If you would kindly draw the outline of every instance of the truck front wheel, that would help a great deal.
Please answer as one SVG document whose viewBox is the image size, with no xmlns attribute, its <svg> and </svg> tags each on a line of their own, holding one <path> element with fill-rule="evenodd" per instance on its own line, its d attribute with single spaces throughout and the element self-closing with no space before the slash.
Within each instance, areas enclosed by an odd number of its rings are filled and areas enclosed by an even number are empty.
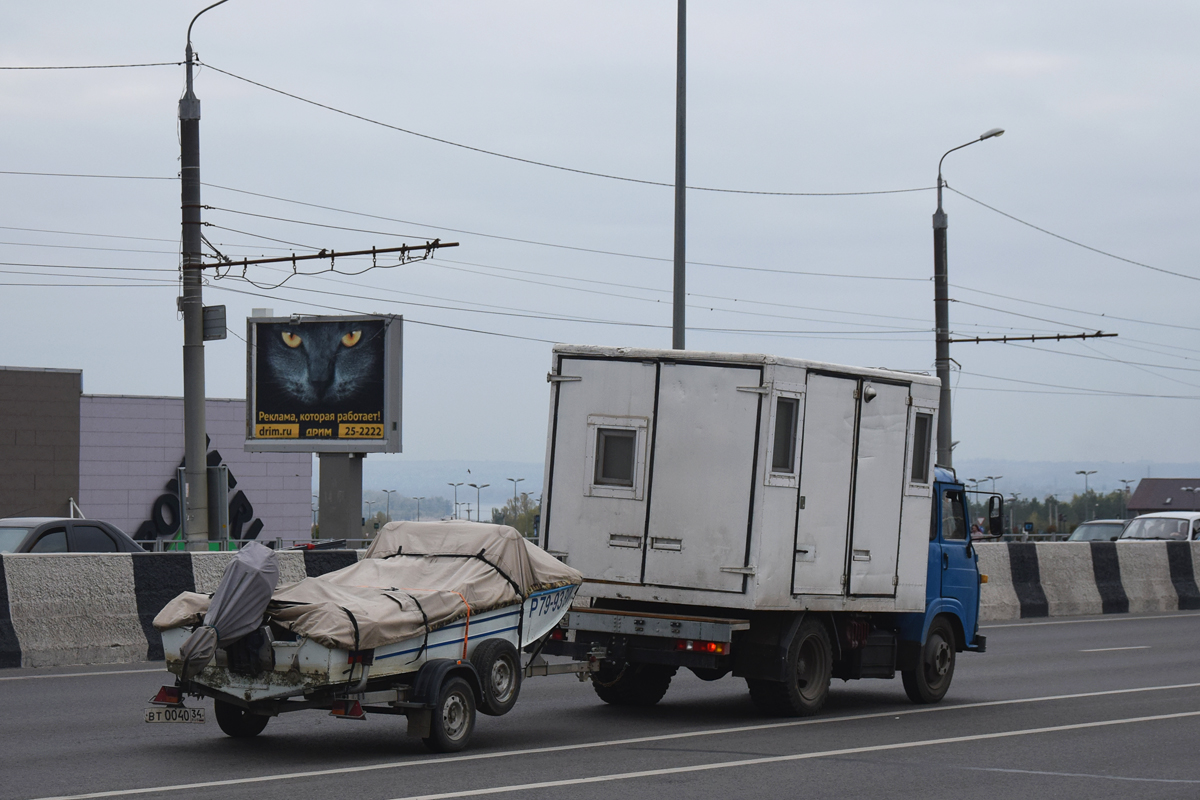
<svg viewBox="0 0 1200 800">
<path fill-rule="evenodd" d="M 953 628 L 946 619 L 938 616 L 931 625 L 917 665 L 914 669 L 902 671 L 903 684 L 907 695 L 912 702 L 919 704 L 929 704 L 939 702 L 945 695 L 951 683 L 955 666 L 956 644 Z"/>
<path fill-rule="evenodd" d="M 592 679 L 594 691 L 604 702 L 614 705 L 649 707 L 659 702 L 665 694 L 678 667 L 657 664 L 631 663 L 614 664 L 606 661 Z"/>
<path fill-rule="evenodd" d="M 817 714 L 826 703 L 832 672 L 832 650 L 827 628 L 818 620 L 810 618 L 802 622 L 788 651 L 787 673 L 783 682 L 747 678 L 751 699 L 762 713 L 779 716 L 805 716 Z"/>
</svg>

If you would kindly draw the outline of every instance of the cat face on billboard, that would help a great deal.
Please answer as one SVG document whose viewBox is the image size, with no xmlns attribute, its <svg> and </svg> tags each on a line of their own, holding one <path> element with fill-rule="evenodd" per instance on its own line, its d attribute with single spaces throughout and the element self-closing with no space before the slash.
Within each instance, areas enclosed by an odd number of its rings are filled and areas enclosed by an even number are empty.
<svg viewBox="0 0 1200 800">
<path fill-rule="evenodd" d="M 260 325 L 257 339 L 258 355 L 258 382 L 284 404 L 308 407 L 341 406 L 366 399 L 363 394 L 381 390 L 383 375 L 383 324 L 368 320 L 320 321 L 294 324 L 280 323 Z"/>
</svg>

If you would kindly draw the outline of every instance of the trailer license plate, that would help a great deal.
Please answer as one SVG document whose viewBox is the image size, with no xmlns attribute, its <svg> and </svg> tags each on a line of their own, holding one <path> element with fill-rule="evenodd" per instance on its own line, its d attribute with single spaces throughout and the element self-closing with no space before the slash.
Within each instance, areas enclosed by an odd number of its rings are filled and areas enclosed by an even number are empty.
<svg viewBox="0 0 1200 800">
<path fill-rule="evenodd" d="M 196 707 L 157 707 L 145 709 L 145 723 L 205 723 L 205 709 Z"/>
</svg>

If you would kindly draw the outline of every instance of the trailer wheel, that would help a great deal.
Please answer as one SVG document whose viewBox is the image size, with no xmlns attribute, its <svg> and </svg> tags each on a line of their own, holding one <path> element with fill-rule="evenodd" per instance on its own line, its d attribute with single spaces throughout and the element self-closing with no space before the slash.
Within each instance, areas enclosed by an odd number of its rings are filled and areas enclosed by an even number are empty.
<svg viewBox="0 0 1200 800">
<path fill-rule="evenodd" d="M 429 736 L 422 739 L 427 748 L 434 752 L 457 752 L 466 746 L 473 732 L 475 721 L 475 710 L 474 693 L 469 683 L 464 678 L 451 676 L 445 680 L 439 692 L 437 704 L 432 710 Z"/>
<path fill-rule="evenodd" d="M 604 662 L 600 670 L 592 679 L 594 690 L 601 700 L 612 705 L 647 707 L 657 704 L 665 694 L 678 667 L 665 665 Z"/>
<path fill-rule="evenodd" d="M 827 700 L 832 671 L 832 650 L 827 628 L 817 620 L 809 618 L 802 622 L 788 652 L 786 679 L 782 682 L 748 678 L 747 682 L 752 701 L 762 713 L 779 716 L 809 716 L 819 712 Z"/>
<path fill-rule="evenodd" d="M 945 695 L 952 681 L 956 656 L 956 643 L 953 629 L 946 619 L 938 616 L 931 625 L 924 646 L 921 651 L 920 661 L 914 670 L 902 670 L 902 679 L 906 694 L 913 703 L 928 704 L 939 702 Z"/>
<path fill-rule="evenodd" d="M 248 738 L 256 736 L 264 730 L 270 718 L 265 715 L 256 715 L 247 710 L 235 705 L 216 699 L 214 703 L 215 716 L 219 727 L 228 736 L 236 738 Z"/>
<path fill-rule="evenodd" d="M 471 655 L 471 660 L 481 680 L 483 701 L 478 710 L 488 715 L 497 716 L 505 714 L 515 705 L 520 689 L 522 674 L 519 655 L 515 647 L 508 641 L 501 639 L 488 639 L 478 645 Z"/>
</svg>

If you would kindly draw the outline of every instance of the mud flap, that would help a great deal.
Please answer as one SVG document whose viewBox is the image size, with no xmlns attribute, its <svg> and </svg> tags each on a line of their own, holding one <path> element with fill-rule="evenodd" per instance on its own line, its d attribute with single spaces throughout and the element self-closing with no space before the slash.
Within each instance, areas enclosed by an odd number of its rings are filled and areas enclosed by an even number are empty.
<svg viewBox="0 0 1200 800">
<path fill-rule="evenodd" d="M 473 665 L 468 661 L 452 659 L 435 659 L 425 663 L 418 672 L 413 687 L 413 701 L 425 705 L 421 708 L 410 708 L 405 711 L 408 721 L 408 735 L 427 739 L 431 734 L 433 707 L 437 702 L 443 683 L 453 673 L 466 678 L 474 693 L 476 704 L 482 703 L 482 694 L 480 680 Z"/>
<path fill-rule="evenodd" d="M 807 613 L 803 611 L 795 614 L 777 615 L 767 624 L 762 624 L 741 637 L 733 651 L 734 660 L 732 672 L 734 676 L 769 681 L 782 682 L 787 674 L 789 649 Z"/>
<path fill-rule="evenodd" d="M 896 669 L 902 671 L 911 671 L 916 669 L 920 663 L 921 653 L 921 642 L 901 641 L 897 649 Z"/>
<path fill-rule="evenodd" d="M 407 733 L 408 737 L 427 738 L 431 735 L 432 709 L 428 708 L 413 708 L 407 710 L 406 714 L 408 722 Z"/>
</svg>

